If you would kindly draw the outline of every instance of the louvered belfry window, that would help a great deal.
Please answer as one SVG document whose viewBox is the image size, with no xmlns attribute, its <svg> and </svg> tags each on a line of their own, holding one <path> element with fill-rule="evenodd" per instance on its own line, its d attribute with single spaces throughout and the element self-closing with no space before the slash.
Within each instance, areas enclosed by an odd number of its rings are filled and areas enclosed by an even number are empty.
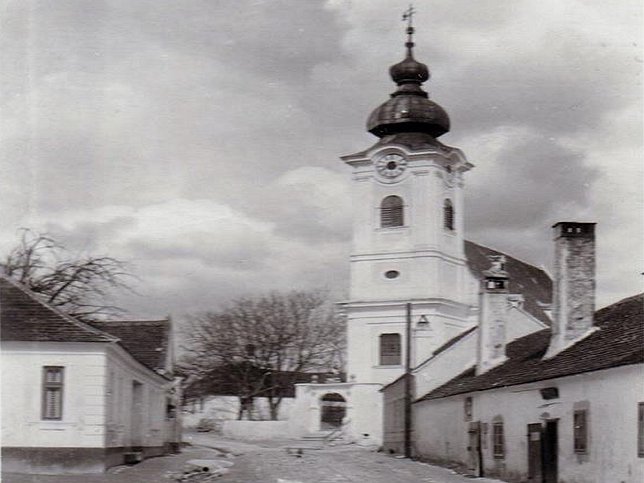
<svg viewBox="0 0 644 483">
<path fill-rule="evenodd" d="M 57 366 L 45 366 L 43 369 L 43 388 L 42 411 L 42 419 L 47 420 L 61 420 L 63 407 L 63 376 L 64 368 Z"/>
<path fill-rule="evenodd" d="M 380 209 L 381 223 L 381 227 L 385 228 L 390 227 L 397 227 L 404 226 L 404 214 L 403 201 L 401 197 L 395 195 L 391 195 L 386 197 L 382 200 Z"/>
<path fill-rule="evenodd" d="M 397 333 L 389 333 L 380 335 L 380 365 L 401 365 L 401 336 Z"/>
<path fill-rule="evenodd" d="M 454 230 L 454 209 L 451 200 L 445 198 L 443 210 L 444 216 L 444 228 L 450 230 Z"/>
</svg>

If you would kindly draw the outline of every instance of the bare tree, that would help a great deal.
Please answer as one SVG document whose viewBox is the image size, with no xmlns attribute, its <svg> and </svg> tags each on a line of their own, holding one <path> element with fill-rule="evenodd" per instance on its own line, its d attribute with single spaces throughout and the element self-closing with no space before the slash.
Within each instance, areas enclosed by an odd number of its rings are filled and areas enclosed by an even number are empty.
<svg viewBox="0 0 644 483">
<path fill-rule="evenodd" d="M 124 282 L 130 275 L 124 262 L 108 256 L 95 256 L 71 257 L 65 248 L 48 234 L 34 232 L 29 229 L 22 229 L 20 241 L 6 256 L 0 267 L 4 274 L 16 280 L 32 291 L 43 295 L 47 303 L 60 309 L 73 317 L 87 320 L 105 315 L 113 315 L 124 311 L 108 302 L 110 292 L 116 289 L 132 289 Z"/>
<path fill-rule="evenodd" d="M 239 419 L 255 397 L 264 396 L 268 400 L 271 419 L 277 419 L 279 406 L 287 390 L 303 372 L 342 370 L 345 334 L 345 322 L 325 293 L 318 291 L 296 291 L 287 294 L 273 293 L 256 297 L 248 297 L 235 300 L 220 312 L 210 312 L 190 319 L 185 334 L 187 355 L 183 372 L 192 374 L 192 379 L 201 384 L 204 391 L 215 389 L 237 395 L 240 399 Z"/>
</svg>

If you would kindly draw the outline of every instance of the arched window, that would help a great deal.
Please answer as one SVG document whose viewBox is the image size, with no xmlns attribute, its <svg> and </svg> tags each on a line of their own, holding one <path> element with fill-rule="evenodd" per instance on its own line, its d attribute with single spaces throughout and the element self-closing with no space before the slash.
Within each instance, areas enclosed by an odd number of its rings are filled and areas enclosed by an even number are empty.
<svg viewBox="0 0 644 483">
<path fill-rule="evenodd" d="M 454 230 L 454 209 L 451 200 L 445 199 L 443 208 L 444 228 L 450 230 Z"/>
<path fill-rule="evenodd" d="M 397 333 L 380 334 L 380 365 L 401 365 L 401 336 Z"/>
<path fill-rule="evenodd" d="M 386 197 L 382 200 L 380 209 L 381 227 L 385 228 L 388 227 L 399 227 L 404 225 L 404 221 L 403 200 L 399 196 L 391 195 Z"/>
</svg>

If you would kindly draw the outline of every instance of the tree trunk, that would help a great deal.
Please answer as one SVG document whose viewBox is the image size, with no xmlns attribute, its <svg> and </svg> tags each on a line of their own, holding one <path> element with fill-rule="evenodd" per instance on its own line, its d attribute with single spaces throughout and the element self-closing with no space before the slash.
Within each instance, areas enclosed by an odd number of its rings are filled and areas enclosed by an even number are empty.
<svg viewBox="0 0 644 483">
<path fill-rule="evenodd" d="M 281 397 L 275 398 L 271 396 L 268 396 L 268 400 L 271 420 L 278 420 L 279 411 L 279 407 L 282 399 Z"/>
</svg>

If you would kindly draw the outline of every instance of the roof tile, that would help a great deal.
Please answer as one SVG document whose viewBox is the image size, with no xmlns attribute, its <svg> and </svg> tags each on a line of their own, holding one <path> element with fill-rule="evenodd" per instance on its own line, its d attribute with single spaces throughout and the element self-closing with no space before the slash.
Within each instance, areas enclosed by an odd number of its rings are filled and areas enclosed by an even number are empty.
<svg viewBox="0 0 644 483">
<path fill-rule="evenodd" d="M 117 339 L 112 336 L 62 313 L 39 299 L 37 295 L 5 277 L 0 276 L 0 341 L 32 341 L 55 342 L 113 342 Z"/>
<path fill-rule="evenodd" d="M 538 381 L 644 362 L 644 293 L 623 300 L 600 310 L 595 313 L 595 325 L 599 329 L 577 343 L 550 359 L 542 360 L 550 341 L 550 329 L 546 329 L 530 334 L 508 344 L 507 349 L 508 361 L 500 366 L 478 376 L 475 375 L 475 368 L 471 368 L 442 386 L 428 393 L 418 400 L 437 399 L 454 395 Z"/>
</svg>

